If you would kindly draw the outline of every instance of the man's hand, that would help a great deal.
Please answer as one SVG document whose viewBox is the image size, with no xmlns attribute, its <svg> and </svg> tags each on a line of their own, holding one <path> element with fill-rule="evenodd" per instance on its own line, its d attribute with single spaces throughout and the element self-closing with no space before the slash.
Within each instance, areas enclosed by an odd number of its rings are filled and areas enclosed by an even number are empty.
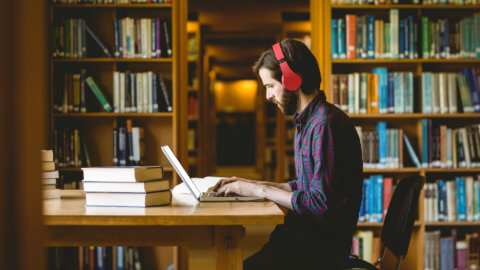
<svg viewBox="0 0 480 270">
<path fill-rule="evenodd" d="M 235 177 L 230 177 L 232 178 L 222 179 L 215 185 L 214 189 L 216 192 L 216 196 L 229 196 L 233 195 L 248 196 L 255 196 L 264 197 L 262 185 L 258 181 L 247 179 Z"/>
</svg>

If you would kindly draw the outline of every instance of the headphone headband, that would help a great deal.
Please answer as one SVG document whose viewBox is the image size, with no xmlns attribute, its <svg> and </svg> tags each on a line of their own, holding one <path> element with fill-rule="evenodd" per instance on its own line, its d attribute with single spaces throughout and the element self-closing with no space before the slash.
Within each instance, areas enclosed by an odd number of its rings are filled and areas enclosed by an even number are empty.
<svg viewBox="0 0 480 270">
<path fill-rule="evenodd" d="M 285 57 L 281 48 L 280 43 L 277 43 L 272 46 L 276 58 L 279 64 L 282 71 L 282 83 L 284 87 L 288 90 L 294 91 L 300 88 L 300 87 L 302 83 L 302 77 L 301 75 L 296 73 L 289 67 Z"/>
</svg>

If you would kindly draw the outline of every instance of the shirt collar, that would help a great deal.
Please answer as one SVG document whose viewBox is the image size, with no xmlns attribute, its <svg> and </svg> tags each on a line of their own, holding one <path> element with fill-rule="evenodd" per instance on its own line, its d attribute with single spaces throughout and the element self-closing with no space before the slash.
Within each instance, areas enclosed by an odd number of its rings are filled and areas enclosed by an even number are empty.
<svg viewBox="0 0 480 270">
<path fill-rule="evenodd" d="M 309 104 L 305 107 L 303 111 L 299 113 L 295 113 L 293 117 L 293 121 L 295 125 L 299 125 L 300 123 L 303 127 L 305 125 L 314 113 L 318 108 L 318 103 L 323 103 L 326 99 L 326 97 L 324 91 L 319 91 L 318 95 L 314 97 Z"/>
</svg>

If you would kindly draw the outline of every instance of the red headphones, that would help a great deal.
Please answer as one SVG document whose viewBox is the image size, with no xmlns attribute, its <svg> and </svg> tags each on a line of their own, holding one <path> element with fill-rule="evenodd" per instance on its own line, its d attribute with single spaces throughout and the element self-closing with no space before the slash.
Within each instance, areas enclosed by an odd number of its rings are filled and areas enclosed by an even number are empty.
<svg viewBox="0 0 480 270">
<path fill-rule="evenodd" d="M 296 73 L 289 67 L 282 50 L 280 44 L 281 43 L 277 43 L 272 46 L 276 58 L 279 63 L 281 70 L 283 74 L 282 79 L 282 83 L 284 87 L 288 90 L 294 91 L 300 88 L 300 87 L 302 83 L 302 78 L 301 74 Z"/>
</svg>

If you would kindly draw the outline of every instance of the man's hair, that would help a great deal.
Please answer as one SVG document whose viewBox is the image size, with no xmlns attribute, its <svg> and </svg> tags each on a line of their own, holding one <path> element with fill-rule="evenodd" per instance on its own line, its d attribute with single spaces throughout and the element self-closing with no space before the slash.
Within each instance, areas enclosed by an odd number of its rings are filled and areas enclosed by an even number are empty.
<svg viewBox="0 0 480 270">
<path fill-rule="evenodd" d="M 317 60 L 311 52 L 305 45 L 305 44 L 299 41 L 290 39 L 284 39 L 279 43 L 289 67 L 296 73 L 301 74 L 302 78 L 302 83 L 300 87 L 302 92 L 308 95 L 313 93 L 316 90 L 320 90 L 321 76 Z M 281 83 L 282 73 L 278 61 L 275 56 L 271 46 L 269 49 L 265 51 L 255 63 L 253 67 L 254 72 L 258 75 L 260 68 L 268 68 L 272 73 L 272 77 Z"/>
</svg>

